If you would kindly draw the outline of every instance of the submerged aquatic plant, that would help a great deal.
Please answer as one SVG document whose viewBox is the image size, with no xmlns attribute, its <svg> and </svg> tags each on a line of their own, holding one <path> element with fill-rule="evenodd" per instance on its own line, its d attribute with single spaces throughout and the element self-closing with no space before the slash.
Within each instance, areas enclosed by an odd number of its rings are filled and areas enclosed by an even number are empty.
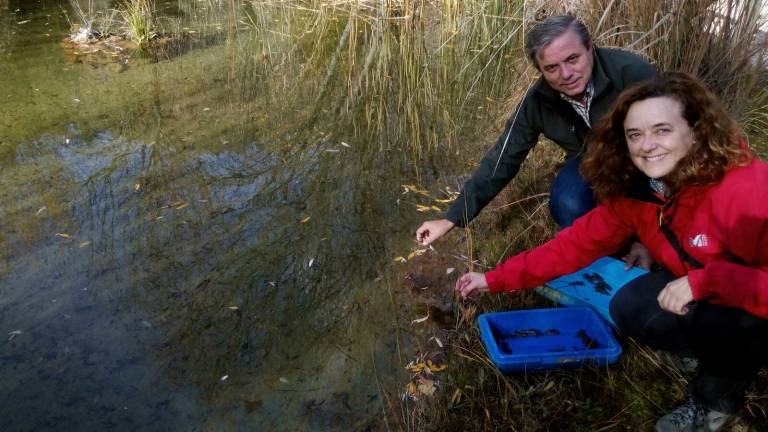
<svg viewBox="0 0 768 432">
<path fill-rule="evenodd" d="M 126 37 L 136 43 L 139 48 L 143 47 L 151 40 L 157 36 L 157 34 L 154 5 L 152 0 L 124 0 L 121 4 L 120 12 L 124 25 L 124 33 Z"/>
</svg>

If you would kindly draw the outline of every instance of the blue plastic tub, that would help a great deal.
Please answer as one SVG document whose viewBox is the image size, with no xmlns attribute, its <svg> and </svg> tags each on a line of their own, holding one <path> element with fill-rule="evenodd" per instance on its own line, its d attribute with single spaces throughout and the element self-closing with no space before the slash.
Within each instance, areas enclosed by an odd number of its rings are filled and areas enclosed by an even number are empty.
<svg viewBox="0 0 768 432">
<path fill-rule="evenodd" d="M 504 373 L 517 373 L 559 368 L 566 366 L 575 366 L 587 361 L 599 365 L 611 364 L 617 361 L 622 351 L 609 326 L 589 307 L 577 307 L 523 310 L 481 314 L 478 320 L 481 336 L 490 357 L 496 366 Z"/>
<path fill-rule="evenodd" d="M 536 288 L 538 293 L 562 305 L 571 306 L 592 306 L 610 325 L 615 325 L 610 317 L 609 308 L 610 301 L 619 289 L 632 280 L 648 272 L 640 267 L 634 267 L 628 270 L 624 270 L 625 262 L 609 257 L 602 257 L 588 266 L 578 271 L 547 282 L 545 287 Z"/>
</svg>

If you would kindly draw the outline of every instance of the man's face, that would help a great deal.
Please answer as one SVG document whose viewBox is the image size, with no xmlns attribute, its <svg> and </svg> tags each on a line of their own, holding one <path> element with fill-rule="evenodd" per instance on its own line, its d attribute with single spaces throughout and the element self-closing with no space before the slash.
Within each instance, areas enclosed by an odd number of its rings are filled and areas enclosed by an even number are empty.
<svg viewBox="0 0 768 432">
<path fill-rule="evenodd" d="M 568 30 L 555 39 L 547 46 L 539 51 L 536 55 L 537 64 L 545 79 L 553 89 L 576 99 L 581 99 L 592 76 L 594 58 L 591 47 L 585 47 L 577 33 L 572 30 Z"/>
</svg>

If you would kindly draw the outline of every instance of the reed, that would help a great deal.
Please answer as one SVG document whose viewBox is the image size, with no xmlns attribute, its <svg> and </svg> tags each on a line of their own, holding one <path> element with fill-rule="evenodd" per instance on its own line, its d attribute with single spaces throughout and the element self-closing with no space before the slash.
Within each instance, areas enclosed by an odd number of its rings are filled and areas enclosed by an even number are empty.
<svg viewBox="0 0 768 432">
<path fill-rule="evenodd" d="M 661 70 L 680 70 L 696 74 L 724 101 L 732 113 L 740 117 L 761 83 L 765 84 L 764 72 L 768 58 L 768 47 L 764 30 L 767 17 L 760 14 L 764 2 L 700 0 L 690 1 L 677 0 L 673 1 L 657 0 L 637 1 L 589 0 L 580 13 L 589 27 L 595 29 L 596 38 L 601 45 L 620 47 L 634 51 L 648 58 Z"/>
<path fill-rule="evenodd" d="M 526 68 L 525 61 L 520 62 L 522 2 L 488 0 L 467 2 L 445 1 L 436 2 L 412 1 L 314 1 L 287 2 L 255 1 L 244 22 L 259 39 L 279 32 L 295 47 L 292 53 L 305 56 L 308 60 L 299 79 L 318 82 L 313 98 L 317 104 L 316 113 L 327 112 L 364 135 L 381 150 L 401 150 L 416 160 L 438 149 L 447 150 L 459 141 L 459 130 L 479 123 L 490 124 L 496 120 L 496 112 L 514 82 L 529 79 L 520 71 Z M 272 47 L 266 47 L 265 56 L 279 56 Z"/>
<path fill-rule="evenodd" d="M 157 22 L 155 18 L 155 12 L 153 0 L 123 0 L 119 10 L 123 23 L 123 30 L 126 37 L 134 42 L 140 48 L 145 47 L 148 42 L 157 36 Z"/>
</svg>

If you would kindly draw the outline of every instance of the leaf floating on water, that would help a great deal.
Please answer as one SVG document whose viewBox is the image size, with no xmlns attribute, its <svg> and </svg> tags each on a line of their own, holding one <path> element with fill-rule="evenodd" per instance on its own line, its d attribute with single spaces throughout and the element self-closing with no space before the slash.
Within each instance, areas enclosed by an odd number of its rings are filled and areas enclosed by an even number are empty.
<svg viewBox="0 0 768 432">
<path fill-rule="evenodd" d="M 233 311 L 238 310 L 238 306 L 229 306 L 227 307 L 228 309 Z"/>
<path fill-rule="evenodd" d="M 83 248 L 88 247 L 91 243 L 91 242 L 86 240 L 81 242 L 80 241 L 79 248 Z"/>
<path fill-rule="evenodd" d="M 289 380 L 287 378 L 283 377 L 279 377 L 279 381 L 284 384 L 288 384 L 289 382 Z"/>
<path fill-rule="evenodd" d="M 394 258 L 394 262 L 404 263 L 407 262 L 406 258 L 405 258 L 401 256 L 398 256 Z"/>
<path fill-rule="evenodd" d="M 454 199 L 456 198 L 450 198 L 446 199 L 435 199 L 436 202 L 441 203 L 450 203 L 456 200 Z"/>
<path fill-rule="evenodd" d="M 351 145 L 347 143 L 342 141 L 340 144 L 345 147 L 349 148 L 353 147 Z"/>
<path fill-rule="evenodd" d="M 301 220 L 300 223 L 303 224 L 307 223 L 311 218 L 312 217 L 308 216 L 307 217 Z"/>
<path fill-rule="evenodd" d="M 341 151 L 338 149 L 326 149 L 325 152 L 333 153 L 337 153 Z"/>
<path fill-rule="evenodd" d="M 56 236 L 61 237 L 59 238 L 68 239 L 72 237 L 69 234 L 65 233 L 56 233 Z"/>
<path fill-rule="evenodd" d="M 429 195 L 428 194 L 428 191 L 421 189 L 414 185 L 401 185 L 405 190 L 406 194 L 409 191 L 425 196 Z"/>
<path fill-rule="evenodd" d="M 439 338 L 433 336 L 429 339 L 432 340 L 434 339 L 439 347 L 442 348 L 444 347 L 443 344 Z"/>
<path fill-rule="evenodd" d="M 228 375 L 225 375 L 221 377 L 220 380 L 222 381 L 226 381 L 228 379 Z"/>
<path fill-rule="evenodd" d="M 424 362 L 420 362 L 416 364 L 411 364 L 407 366 L 407 369 L 411 372 L 415 374 L 420 373 L 426 366 Z"/>
<path fill-rule="evenodd" d="M 22 25 L 30 22 L 32 20 L 24 20 L 16 23 L 19 25 Z"/>
<path fill-rule="evenodd" d="M 35 214 L 39 216 L 42 213 L 47 210 L 47 208 L 45 205 L 37 210 Z"/>
<path fill-rule="evenodd" d="M 22 334 L 22 331 L 20 330 L 15 330 L 8 333 L 9 335 L 9 341 L 14 339 L 17 336 Z"/>
<path fill-rule="evenodd" d="M 406 391 L 408 396 L 412 398 L 416 396 L 417 392 L 417 388 L 415 384 L 413 382 L 409 382 L 406 387 Z"/>
<path fill-rule="evenodd" d="M 444 364 L 438 365 L 432 362 L 432 360 L 427 360 L 427 365 L 428 369 L 432 372 L 440 372 L 446 369 L 447 369 L 447 365 Z"/>
<path fill-rule="evenodd" d="M 451 273 L 455 271 L 455 268 L 447 268 L 446 271 L 446 275 L 450 275 Z"/>
<path fill-rule="evenodd" d="M 177 210 L 180 210 L 186 208 L 189 204 L 186 202 L 182 202 L 182 203 L 175 206 L 173 207 Z"/>
<path fill-rule="evenodd" d="M 73 98 L 73 101 L 77 103 L 81 102 L 82 101 L 78 98 Z"/>
<path fill-rule="evenodd" d="M 141 184 L 139 183 L 135 183 L 133 187 L 134 191 L 139 191 L 141 187 Z"/>
<path fill-rule="evenodd" d="M 423 255 L 427 250 L 426 248 L 424 249 L 418 249 L 413 251 L 408 255 L 407 260 L 409 260 L 417 256 Z"/>
<path fill-rule="evenodd" d="M 421 318 L 415 319 L 411 321 L 411 325 L 420 323 L 424 322 L 429 319 L 429 314 L 425 315 L 427 316 Z"/>
<path fill-rule="evenodd" d="M 462 393 L 461 394 L 461 390 L 457 388 L 453 394 L 451 398 L 451 405 L 455 405 L 460 398 Z"/>
<path fill-rule="evenodd" d="M 314 258 L 312 258 L 309 260 L 308 267 L 310 267 L 311 268 L 314 262 Z"/>
</svg>

